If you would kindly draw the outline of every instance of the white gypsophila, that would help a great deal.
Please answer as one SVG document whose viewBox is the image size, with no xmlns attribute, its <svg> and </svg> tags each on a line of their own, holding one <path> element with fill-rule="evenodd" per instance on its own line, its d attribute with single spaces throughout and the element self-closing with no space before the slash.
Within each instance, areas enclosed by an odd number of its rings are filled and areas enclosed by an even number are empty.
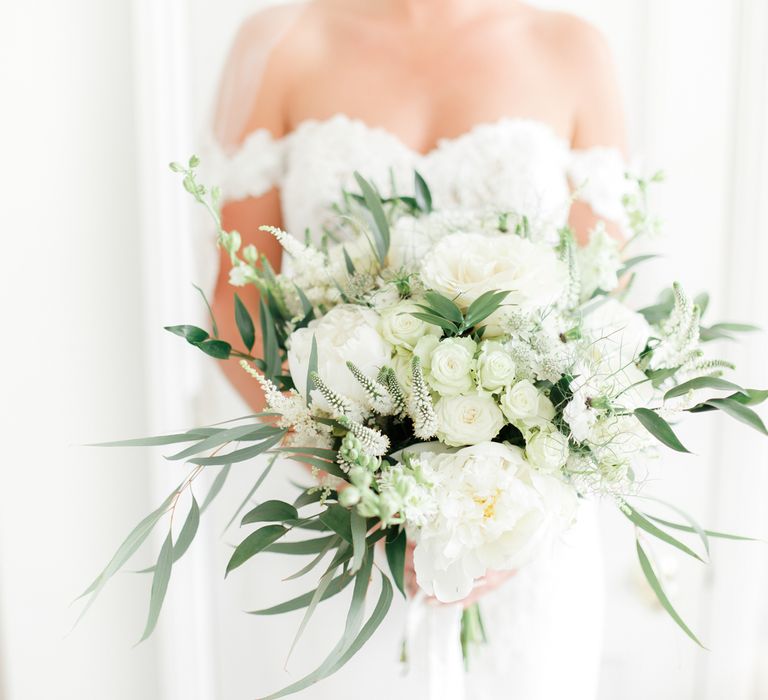
<svg viewBox="0 0 768 700">
<path fill-rule="evenodd" d="M 457 447 L 493 440 L 505 424 L 503 415 L 490 394 L 475 394 L 443 397 L 435 404 L 435 412 L 438 427 L 436 433 L 438 439 L 446 445 Z"/>
<path fill-rule="evenodd" d="M 380 317 L 379 329 L 382 337 L 394 346 L 412 350 L 420 339 L 426 335 L 440 336 L 443 332 L 439 327 L 417 318 L 414 314 L 422 310 L 415 303 L 408 301 L 403 301 L 382 311 Z"/>
<path fill-rule="evenodd" d="M 367 397 L 365 390 L 349 370 L 346 362 L 351 362 L 367 377 L 375 379 L 379 369 L 388 363 L 391 355 L 391 345 L 381 337 L 377 330 L 379 317 L 372 309 L 350 305 L 341 305 L 334 308 L 321 318 L 313 321 L 305 328 L 296 331 L 289 337 L 288 360 L 291 375 L 300 394 L 306 398 L 306 384 L 313 338 L 317 345 L 317 372 L 332 390 L 361 406 L 366 405 Z M 312 394 L 313 405 L 327 411 L 331 408 L 322 395 L 316 389 Z"/>
<path fill-rule="evenodd" d="M 590 299 L 596 290 L 610 292 L 618 286 L 618 273 L 622 266 L 621 256 L 618 241 L 609 235 L 602 220 L 595 227 L 590 234 L 588 244 L 577 249 L 576 256 L 581 282 L 581 299 Z"/>
<path fill-rule="evenodd" d="M 485 442 L 455 452 L 441 453 L 421 452 L 417 459 L 425 481 L 430 484 L 431 509 L 421 508 L 426 514 L 417 528 L 408 523 L 410 537 L 415 538 L 414 565 L 419 586 L 442 602 L 454 602 L 466 597 L 471 592 L 475 580 L 490 570 L 512 570 L 529 562 L 572 524 L 578 504 L 575 491 L 558 478 L 532 469 L 525 459 L 521 449 L 499 443 Z"/>
<path fill-rule="evenodd" d="M 474 387 L 472 375 L 476 363 L 474 357 L 478 345 L 470 338 L 464 337 L 442 339 L 431 353 L 429 372 L 427 376 L 429 385 L 442 396 L 454 396 L 471 391 Z"/>
<path fill-rule="evenodd" d="M 534 427 L 546 427 L 555 416 L 555 410 L 553 404 L 545 394 L 538 389 L 528 380 L 521 380 L 506 390 L 500 397 L 500 403 L 501 409 L 508 420 L 522 430 Z"/>
<path fill-rule="evenodd" d="M 567 437 L 560 432 L 553 428 L 547 428 L 534 432 L 526 441 L 525 453 L 528 461 L 539 470 L 547 472 L 555 472 L 560 470 L 567 462 L 569 455 L 569 442 Z"/>
<path fill-rule="evenodd" d="M 477 360 L 476 373 L 478 384 L 482 389 L 495 393 L 507 387 L 514 381 L 516 369 L 515 363 L 510 354 L 506 351 L 501 343 L 493 341 L 485 341 L 480 344 L 480 350 Z"/>
<path fill-rule="evenodd" d="M 488 236 L 473 234 L 452 234 L 442 239 L 424 258 L 421 268 L 421 277 L 426 287 L 433 289 L 452 299 L 462 308 L 466 308 L 483 293 L 494 290 L 510 292 L 504 303 L 519 307 L 524 310 L 545 307 L 555 303 L 565 291 L 568 279 L 567 269 L 551 248 L 537 245 L 514 234 Z"/>
<path fill-rule="evenodd" d="M 393 283 L 385 282 L 378 280 L 380 284 L 379 288 L 369 294 L 367 298 L 368 303 L 376 310 L 380 312 L 397 304 L 400 300 L 400 294 L 397 288 Z"/>
</svg>

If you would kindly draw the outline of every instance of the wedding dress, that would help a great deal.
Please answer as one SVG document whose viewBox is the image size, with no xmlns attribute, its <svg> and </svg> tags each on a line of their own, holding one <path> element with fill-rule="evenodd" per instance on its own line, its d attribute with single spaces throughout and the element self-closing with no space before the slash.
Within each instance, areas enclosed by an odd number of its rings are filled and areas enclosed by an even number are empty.
<svg viewBox="0 0 768 700">
<path fill-rule="evenodd" d="M 394 134 L 342 114 L 327 119 L 306 121 L 287 136 L 275 139 L 268 130 L 256 129 L 237 144 L 222 144 L 207 151 L 208 181 L 221 185 L 225 200 L 260 196 L 275 186 L 279 188 L 285 229 L 302 237 L 306 229 L 321 232 L 344 188 L 355 191 L 354 172 L 359 171 L 384 193 L 412 193 L 414 169 L 420 171 L 431 188 L 435 210 L 466 207 L 525 212 L 555 232 L 567 220 L 570 188 L 578 184 L 581 197 L 602 217 L 619 220 L 617 208 L 624 182 L 622 155 L 613 149 L 599 148 L 575 151 L 545 123 L 511 117 L 478 125 L 457 138 L 443 139 L 426 155 L 413 151 Z M 603 585 L 598 531 L 594 503 L 583 501 L 576 524 L 559 543 L 480 601 L 489 643 L 478 649 L 465 673 L 459 645 L 460 607 L 413 603 L 393 607 L 384 627 L 349 667 L 299 697 L 423 698 L 433 700 L 595 700 L 601 652 Z M 339 597 L 322 604 L 337 612 L 329 616 L 341 626 L 346 602 Z M 404 675 L 397 661 L 402 635 L 407 641 L 408 672 Z M 242 74 L 253 80 L 254 62 Z M 369 684 L 361 688 L 361 678 L 368 674 Z"/>
</svg>

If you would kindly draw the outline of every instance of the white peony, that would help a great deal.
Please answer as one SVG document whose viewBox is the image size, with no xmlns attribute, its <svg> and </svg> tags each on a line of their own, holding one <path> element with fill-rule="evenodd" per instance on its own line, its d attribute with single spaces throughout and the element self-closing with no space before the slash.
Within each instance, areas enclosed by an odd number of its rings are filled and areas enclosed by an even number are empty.
<svg viewBox="0 0 768 700">
<path fill-rule="evenodd" d="M 566 266 L 559 260 L 551 248 L 540 246 L 516 235 L 490 235 L 457 233 L 445 237 L 424 257 L 421 274 L 425 286 L 455 300 L 459 306 L 466 308 L 483 293 L 493 290 L 510 292 L 505 302 L 526 309 L 545 307 L 557 301 L 565 290 L 568 278 Z"/>
<path fill-rule="evenodd" d="M 475 367 L 475 361 L 474 356 L 478 345 L 471 338 L 465 337 L 443 339 L 431 353 L 428 381 L 433 389 L 443 396 L 454 396 L 471 391 L 474 387 L 472 373 Z"/>
<path fill-rule="evenodd" d="M 479 386 L 483 389 L 495 393 L 508 386 L 514 381 L 516 369 L 515 363 L 511 356 L 500 343 L 492 341 L 484 341 L 480 346 L 480 351 L 477 361 L 476 373 Z"/>
<path fill-rule="evenodd" d="M 321 318 L 310 323 L 308 327 L 296 331 L 289 337 L 288 361 L 291 375 L 300 394 L 306 398 L 306 383 L 313 337 L 316 341 L 318 360 L 317 366 L 319 375 L 333 390 L 360 405 L 365 405 L 367 397 L 363 388 L 348 369 L 346 362 L 351 361 L 367 376 L 374 379 L 380 367 L 389 363 L 392 349 L 390 344 L 382 338 L 377 329 L 379 318 L 375 312 L 364 307 L 348 305 L 341 305 L 334 308 Z M 313 404 L 325 410 L 331 409 L 316 389 L 312 394 Z"/>
<path fill-rule="evenodd" d="M 521 449 L 499 443 L 485 442 L 450 453 L 421 452 L 414 460 L 418 463 L 422 482 L 430 485 L 424 500 L 429 501 L 429 508 L 422 502 L 421 512 L 427 515 L 421 519 L 420 527 L 409 526 L 409 535 L 415 538 L 414 564 L 419 587 L 443 602 L 454 602 L 466 597 L 471 591 L 475 580 L 490 570 L 506 570 L 518 568 L 534 558 L 573 522 L 577 506 L 575 490 L 556 477 L 532 469 L 525 459 Z"/>
<path fill-rule="evenodd" d="M 567 437 L 557 430 L 551 429 L 546 429 L 533 433 L 527 441 L 525 451 L 529 462 L 538 469 L 547 472 L 556 472 L 564 466 L 569 456 L 569 442 Z"/>
<path fill-rule="evenodd" d="M 449 446 L 472 445 L 493 439 L 505 424 L 504 417 L 492 397 L 486 394 L 473 394 L 441 398 L 434 407 L 438 423 L 437 438 Z"/>
<path fill-rule="evenodd" d="M 420 339 L 426 335 L 440 336 L 443 332 L 439 327 L 425 322 L 415 317 L 412 313 L 422 311 L 415 303 L 404 301 L 381 312 L 379 329 L 383 338 L 393 345 L 412 350 Z"/>
<path fill-rule="evenodd" d="M 521 380 L 509 388 L 501 395 L 500 404 L 505 416 L 514 424 L 521 428 L 546 427 L 555 415 L 555 410 L 551 401 L 528 380 Z"/>
</svg>

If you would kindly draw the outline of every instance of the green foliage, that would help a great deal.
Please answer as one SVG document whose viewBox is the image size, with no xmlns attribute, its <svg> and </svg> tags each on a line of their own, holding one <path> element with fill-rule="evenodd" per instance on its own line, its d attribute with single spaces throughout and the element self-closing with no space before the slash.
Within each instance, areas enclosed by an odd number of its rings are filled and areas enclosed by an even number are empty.
<svg viewBox="0 0 768 700">
<path fill-rule="evenodd" d="M 236 548 L 226 567 L 226 575 L 243 564 L 257 554 L 262 551 L 282 537 L 288 532 L 288 528 L 281 525 L 267 525 L 255 531 L 245 538 Z"/>
<path fill-rule="evenodd" d="M 503 301 L 508 296 L 508 292 L 500 291 L 488 291 L 476 299 L 463 313 L 453 300 L 449 299 L 434 291 L 427 291 L 424 296 L 425 303 L 417 305 L 422 311 L 410 313 L 416 318 L 441 328 L 448 337 L 465 335 L 501 307 Z"/>
<path fill-rule="evenodd" d="M 169 530 L 162 546 L 155 566 L 151 589 L 149 612 L 144 632 L 140 641 L 144 641 L 149 637 L 156 626 L 169 583 L 173 562 L 174 549 L 172 539 L 172 534 Z"/>
<path fill-rule="evenodd" d="M 388 534 L 385 545 L 386 556 L 393 581 L 403 596 L 406 596 L 404 585 L 404 577 L 406 548 L 407 540 L 405 530 L 394 530 L 394 535 Z"/>
<path fill-rule="evenodd" d="M 260 504 L 250 511 L 242 518 L 241 525 L 245 525 L 260 522 L 284 522 L 298 519 L 298 512 L 294 506 L 279 500 L 269 500 Z"/>
<path fill-rule="evenodd" d="M 372 218 L 372 232 L 374 239 L 374 245 L 379 262 L 382 266 L 386 259 L 390 244 L 390 233 L 388 220 L 382 206 L 381 198 L 368 181 L 363 178 L 358 172 L 354 172 L 355 178 L 361 190 L 364 202 Z"/>
<path fill-rule="evenodd" d="M 688 449 L 684 447 L 673 431 L 669 424 L 654 411 L 646 408 L 639 408 L 634 410 L 634 414 L 645 428 L 658 440 L 663 444 L 672 449 L 680 452 L 689 453 Z"/>
<path fill-rule="evenodd" d="M 255 343 L 255 330 L 252 318 L 246 307 L 236 292 L 234 298 L 236 323 L 242 340 L 248 352 L 251 352 Z"/>
<path fill-rule="evenodd" d="M 633 508 L 625 502 L 620 507 L 623 514 L 635 525 L 656 538 L 676 548 L 703 563 L 704 559 L 698 554 L 682 542 L 665 532 L 655 525 L 643 514 Z"/>
<path fill-rule="evenodd" d="M 419 210 L 427 214 L 432 212 L 432 196 L 429 188 L 426 182 L 419 172 L 415 170 L 414 175 L 414 201 Z"/>
</svg>

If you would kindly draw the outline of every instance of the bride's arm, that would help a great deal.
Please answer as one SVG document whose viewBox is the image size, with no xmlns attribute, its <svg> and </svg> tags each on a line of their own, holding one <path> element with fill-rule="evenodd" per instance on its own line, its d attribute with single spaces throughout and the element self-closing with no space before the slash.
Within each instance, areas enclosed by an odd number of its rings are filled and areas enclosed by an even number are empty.
<svg viewBox="0 0 768 700">
<path fill-rule="evenodd" d="M 573 91 L 572 147 L 576 152 L 597 148 L 616 149 L 625 159 L 627 154 L 627 140 L 623 102 L 616 75 L 612 54 L 605 39 L 595 28 L 578 18 L 565 16 L 560 30 L 568 35 L 560 43 L 562 53 L 562 63 L 567 73 L 567 83 Z M 587 202 L 576 201 L 571 208 L 569 222 L 580 244 L 586 243 L 590 232 L 599 219 Z M 618 226 L 608 223 L 608 231 L 617 238 L 624 239 Z"/>
</svg>

